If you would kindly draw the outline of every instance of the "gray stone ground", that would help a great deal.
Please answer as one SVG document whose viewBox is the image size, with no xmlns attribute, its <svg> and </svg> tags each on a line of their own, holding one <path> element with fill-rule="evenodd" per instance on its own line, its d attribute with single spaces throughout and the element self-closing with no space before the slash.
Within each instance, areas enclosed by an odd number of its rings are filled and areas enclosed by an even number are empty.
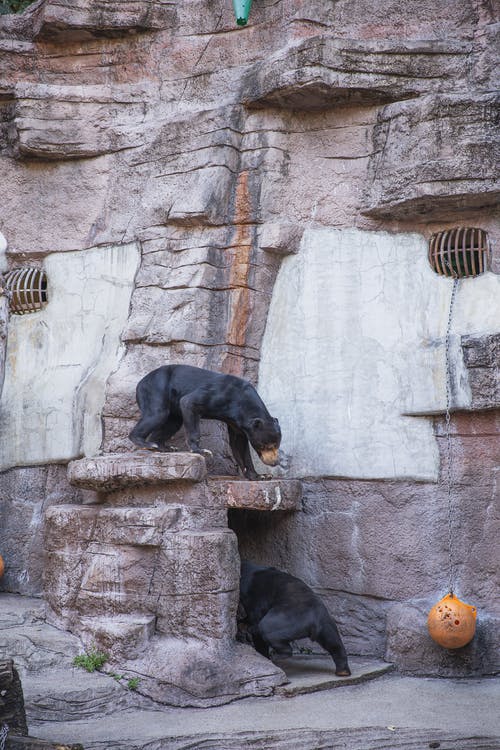
<svg viewBox="0 0 500 750">
<path fill-rule="evenodd" d="M 376 660 L 352 659 L 353 681 L 336 679 L 322 658 L 305 656 L 294 659 L 289 668 L 290 685 L 280 695 L 264 698 L 249 698 L 208 709 L 166 707 L 155 703 L 126 688 L 126 679 L 117 680 L 100 673 L 89 674 L 72 666 L 73 656 L 82 650 L 76 638 L 45 623 L 43 600 L 4 594 L 0 598 L 0 657 L 9 655 L 14 659 L 22 677 L 30 734 L 43 739 L 82 743 L 87 750 L 192 750 L 196 748 L 219 750 L 237 750 L 244 747 L 256 750 L 341 750 L 379 750 L 386 748 L 460 750 L 500 750 L 500 678 L 465 679 L 459 680 L 409 677 L 385 670 L 388 666 Z"/>
</svg>

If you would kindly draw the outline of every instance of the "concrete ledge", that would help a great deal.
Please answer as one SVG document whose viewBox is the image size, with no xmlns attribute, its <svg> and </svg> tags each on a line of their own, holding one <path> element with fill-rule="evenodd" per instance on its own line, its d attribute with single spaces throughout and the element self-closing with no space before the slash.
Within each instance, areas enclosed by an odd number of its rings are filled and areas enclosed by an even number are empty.
<svg viewBox="0 0 500 750">
<path fill-rule="evenodd" d="M 323 110 L 338 106 L 385 103 L 417 96 L 436 87 L 452 88 L 458 80 L 465 78 L 467 55 L 471 48 L 463 42 L 409 41 L 404 43 L 378 40 L 336 39 L 317 36 L 287 47 L 264 61 L 256 63 L 250 70 L 245 81 L 242 98 L 244 104 L 251 108 L 271 106 L 285 109 L 304 110 Z"/>
<path fill-rule="evenodd" d="M 220 477 L 208 480 L 208 484 L 211 491 L 226 507 L 264 511 L 294 511 L 301 510 L 302 486 L 300 480 L 273 480 L 251 481 Z"/>
<path fill-rule="evenodd" d="M 263 250 L 274 253 L 281 256 L 298 253 L 304 229 L 304 227 L 298 224 L 279 222 L 268 222 L 260 229 L 259 236 L 259 247 Z"/>
<path fill-rule="evenodd" d="M 500 106 L 500 96 L 495 92 L 468 94 L 430 94 L 417 99 L 394 103 L 383 108 L 379 114 L 373 137 L 373 153 L 370 159 L 367 186 L 362 212 L 368 216 L 398 218 L 438 214 L 441 221 L 444 216 L 469 209 L 497 205 L 500 201 L 500 182 L 498 175 L 497 119 Z"/>
<path fill-rule="evenodd" d="M 340 677 L 335 674 L 335 665 L 330 656 L 317 654 L 307 655 L 295 655 L 289 658 L 275 657 L 273 662 L 285 672 L 288 680 L 287 684 L 275 688 L 275 695 L 292 696 L 320 691 L 344 686 L 358 684 L 373 679 L 393 670 L 393 665 L 383 661 L 365 657 L 350 657 L 349 662 L 352 673 L 350 677 Z"/>
<path fill-rule="evenodd" d="M 200 455 L 191 453 L 155 453 L 139 451 L 135 453 L 110 454 L 72 461 L 68 466 L 68 479 L 71 485 L 100 492 L 107 492 L 126 487 L 157 484 L 182 481 L 191 482 L 200 482 L 206 477 L 206 467 L 204 458 Z"/>
</svg>

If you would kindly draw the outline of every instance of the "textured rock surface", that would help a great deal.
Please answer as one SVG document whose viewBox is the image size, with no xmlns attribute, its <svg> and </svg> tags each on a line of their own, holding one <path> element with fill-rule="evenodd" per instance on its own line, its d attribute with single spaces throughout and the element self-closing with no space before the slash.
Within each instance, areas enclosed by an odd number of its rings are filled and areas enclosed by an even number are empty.
<svg viewBox="0 0 500 750">
<path fill-rule="evenodd" d="M 303 513 L 278 515 L 231 513 L 231 523 L 239 537 L 241 556 L 287 570 L 302 578 L 320 594 L 337 622 L 348 652 L 383 656 L 385 652 L 385 625 L 389 610 L 395 603 L 427 597 L 433 604 L 446 593 L 450 574 L 448 558 L 447 445 L 445 419 L 436 421 L 436 432 L 442 466 L 442 481 L 437 485 L 429 483 L 328 480 L 303 482 Z M 452 473 L 452 522 L 455 589 L 459 597 L 476 605 L 486 633 L 500 614 L 496 592 L 496 536 L 498 532 L 498 507 L 497 468 L 499 460 L 498 410 L 481 414 L 457 413 L 451 423 Z M 461 663 L 466 674 L 480 673 L 494 664 L 495 635 L 482 635 L 481 658 L 456 663 L 458 674 Z M 440 674 L 440 662 L 431 661 L 436 653 L 429 638 L 422 657 L 422 673 Z M 416 672 L 420 652 L 416 646 L 412 668 Z M 402 630 L 400 637 L 410 648 L 411 636 Z M 398 664 L 397 647 L 390 650 L 390 660 Z M 402 654 L 402 667 L 407 661 L 407 656 Z M 419 635 L 418 644 L 422 644 L 424 637 Z"/>
<path fill-rule="evenodd" d="M 47 600 L 61 622 L 71 627 L 79 616 L 150 614 L 157 617 L 157 630 L 168 635 L 204 635 L 229 639 L 234 635 L 238 580 L 238 562 L 235 537 L 228 530 L 202 529 L 179 531 L 176 523 L 180 509 L 136 509 L 128 513 L 123 509 L 109 509 L 99 506 L 87 507 L 59 506 L 48 511 L 46 590 Z M 129 527 L 134 521 L 139 531 L 133 534 Z M 100 516 L 104 515 L 101 534 L 96 531 L 101 525 Z"/>
<path fill-rule="evenodd" d="M 269 60 L 256 64 L 248 74 L 242 100 L 249 106 L 274 106 L 290 109 L 311 111 L 328 109 L 340 105 L 370 104 L 410 98 L 436 88 L 455 88 L 466 76 L 467 55 L 471 52 L 471 46 L 463 42 L 440 42 L 432 41 L 402 43 L 313 37 L 274 54 Z"/>
<path fill-rule="evenodd" d="M 494 750 L 498 747 L 498 728 L 495 709 L 498 698 L 498 681 L 489 679 L 477 680 L 423 680 L 391 674 L 384 678 L 364 684 L 307 695 L 270 700 L 248 699 L 208 711 L 193 709 L 166 709 L 160 711 L 122 711 L 102 722 L 58 722 L 58 735 L 74 740 L 85 735 L 87 747 L 97 750 L 113 747 L 122 750 L 177 747 L 185 750 L 198 746 L 235 750 L 244 746 L 282 750 L 299 747 L 314 750 L 319 747 L 344 749 L 346 745 L 361 750 L 366 748 L 419 750 L 440 742 L 441 747 Z M 54 724 L 35 727 L 42 736 L 47 736 Z"/>
<path fill-rule="evenodd" d="M 9 326 L 6 372 L 0 422 L 0 470 L 16 466 L 62 462 L 77 456 L 95 454 L 102 440 L 101 412 L 104 400 L 104 386 L 109 373 L 116 367 L 121 355 L 120 335 L 127 319 L 134 277 L 139 261 L 139 249 L 136 242 L 117 246 L 87 248 L 85 252 L 53 253 L 45 260 L 43 267 L 48 279 L 49 302 L 42 310 L 30 315 L 11 315 Z"/>
<path fill-rule="evenodd" d="M 1 398 L 5 374 L 8 329 L 9 311 L 9 301 L 8 297 L 5 293 L 5 289 L 2 281 L 0 281 L 0 398 Z M 0 273 L 6 272 L 6 264 L 5 253 L 7 244 L 2 234 L 0 232 Z"/>
<path fill-rule="evenodd" d="M 463 94 L 425 96 L 413 102 L 399 102 L 386 107 L 380 114 L 374 133 L 374 153 L 370 165 L 370 178 L 365 211 L 378 216 L 390 216 L 440 213 L 447 215 L 450 209 L 461 210 L 498 204 L 500 195 L 500 184 L 497 167 L 500 156 L 500 147 L 498 143 L 498 122 L 500 115 L 500 99 L 497 93 L 487 93 L 466 98 Z M 450 143 L 460 143 L 459 149 L 450 149 Z"/>
<path fill-rule="evenodd" d="M 57 159 L 67 159 L 91 157 L 128 148 L 136 147 L 142 144 L 143 119 L 146 106 L 147 89 L 140 86 L 116 89 L 103 86 L 54 86 L 43 84 L 19 84 L 15 91 L 16 107 L 10 135 L 13 150 L 16 155 L 28 158 Z"/>
<path fill-rule="evenodd" d="M 146 453 L 107 455 L 71 463 L 69 470 L 70 482 L 99 491 L 99 503 L 88 505 L 60 505 L 46 511 L 46 537 L 45 592 L 51 622 L 78 635 L 89 648 L 95 646 L 110 655 L 109 669 L 124 670 L 140 678 L 139 692 L 160 702 L 174 705 L 213 706 L 247 695 L 270 695 L 274 687 L 286 679 L 283 672 L 248 646 L 236 643 L 236 613 L 239 596 L 239 560 L 236 535 L 227 528 L 225 506 L 228 500 L 222 489 L 203 482 L 205 467 L 203 457 L 186 453 L 155 454 Z M 287 483 L 275 482 L 261 491 L 280 496 Z M 200 483 L 186 491 L 186 481 Z M 291 489 L 299 494 L 299 482 L 294 482 Z M 261 483 L 241 482 L 244 486 Z"/>
<path fill-rule="evenodd" d="M 274 663 L 281 667 L 286 673 L 288 680 L 286 684 L 275 688 L 275 695 L 291 697 L 302 694 L 335 688 L 351 684 L 358 684 L 378 677 L 393 670 L 393 665 L 384 661 L 355 657 L 349 660 L 352 675 L 348 678 L 338 677 L 332 670 L 333 662 L 329 654 L 325 655 L 307 654 L 296 654 L 290 657 L 280 657 L 276 654 L 273 658 Z"/>
<path fill-rule="evenodd" d="M 54 419 L 84 414 L 100 441 L 102 416 L 105 451 L 130 451 L 127 435 L 137 415 L 133 389 L 142 374 L 168 361 L 202 365 L 257 379 L 264 330 L 282 256 L 298 249 L 285 263 L 300 255 L 297 238 L 306 230 L 385 233 L 394 239 L 394 276 L 400 273 L 399 254 L 408 236 L 419 236 L 421 250 L 432 232 L 467 223 L 487 229 L 493 247 L 492 270 L 499 271 L 498 189 L 491 174 L 494 90 L 498 85 L 498 23 L 493 5 L 472 0 L 367 2 L 300 0 L 254 3 L 249 26 L 238 30 L 227 0 L 133 3 L 39 0 L 25 14 L 0 18 L 0 168 L 4 190 L 0 226 L 8 242 L 10 267 L 34 258 L 53 268 L 64 253 L 89 259 L 97 251 L 103 259 L 130 246 L 142 255 L 125 324 L 121 329 L 123 345 L 111 367 L 102 367 L 87 399 L 86 381 L 77 380 L 64 405 L 55 405 L 40 384 L 50 354 L 58 360 L 68 384 L 76 361 L 63 358 L 69 344 L 90 340 L 101 363 L 102 329 L 92 332 L 80 315 L 75 322 L 69 311 L 89 291 L 80 289 L 60 306 L 58 333 L 51 339 L 33 336 L 34 319 L 15 320 L 11 362 L 23 360 L 22 373 L 30 387 L 15 392 L 23 419 L 11 417 L 14 391 L 2 400 L 1 426 L 16 424 L 16 439 L 3 442 L 2 457 L 22 448 L 24 469 L 3 474 L 0 545 L 10 558 L 2 587 L 40 591 L 42 509 L 72 497 L 65 483 L 53 494 L 30 464 L 92 456 L 98 448 L 60 429 L 58 450 L 47 450 L 55 435 Z M 385 613 L 396 602 L 437 595 L 447 578 L 444 490 L 433 482 L 395 481 L 396 470 L 387 476 L 387 454 L 401 446 L 389 430 L 387 452 L 381 445 L 386 479 L 364 460 L 356 462 L 352 442 L 341 439 L 328 459 L 338 467 L 362 466 L 364 479 L 323 480 L 316 461 L 324 450 L 323 435 L 309 422 L 304 474 L 312 477 L 301 514 L 246 514 L 246 528 L 238 529 L 242 548 L 261 561 L 278 563 L 316 586 L 340 621 L 351 650 L 384 654 Z M 457 503 L 465 536 L 458 568 L 463 593 L 492 615 L 492 553 L 495 537 L 496 426 L 480 419 L 457 422 Z M 389 395 L 394 414 L 443 411 L 443 332 L 427 336 L 425 294 L 400 318 L 403 329 L 409 319 L 432 363 L 418 387 L 427 399 L 409 405 L 407 384 L 394 377 Z M 499 293 L 490 273 L 460 289 L 453 353 L 458 357 L 457 381 L 478 397 L 474 378 L 490 367 L 472 368 L 462 363 L 456 336 L 494 334 L 498 324 L 477 330 L 474 315 L 480 304 L 492 310 Z M 364 325 L 371 327 L 373 277 L 385 263 L 375 250 L 372 263 L 345 295 L 340 339 L 351 336 L 356 310 L 365 308 Z M 215 454 L 208 473 L 236 474 L 220 425 L 204 426 L 203 444 Z M 361 352 L 369 352 L 367 372 L 385 375 L 390 357 L 370 334 L 360 343 Z M 360 434 L 381 416 L 369 401 L 361 416 L 355 412 L 346 429 Z M 211 497 L 172 488 L 172 496 L 196 513 Z M 331 269 L 336 282 L 362 246 L 358 236 Z M 300 331 L 289 379 L 311 363 L 300 353 Z M 147 636 L 149 620 L 129 622 L 127 638 Z M 429 452 L 430 430 L 409 447 L 416 456 Z M 112 507 L 133 503 L 133 493 L 126 488 L 116 492 Z M 163 501 L 152 486 L 144 494 L 148 511 Z M 300 394 L 292 394 L 279 419 L 300 408 Z M 220 507 L 209 508 L 210 523 L 221 529 Z M 279 353 L 286 343 L 285 325 L 272 353 Z M 32 427 L 33 414 L 46 414 L 46 423 Z M 495 406 L 488 393 L 472 405 Z M 446 322 L 446 294 L 436 313 Z M 327 364 L 333 368 L 344 354 L 334 351 Z M 437 477 L 437 461 L 421 478 Z M 313 287 L 312 300 L 322 303 L 317 287 Z M 349 383 L 357 382 L 355 361 Z"/>
<path fill-rule="evenodd" d="M 6 724 L 12 734 L 21 735 L 27 735 L 27 727 L 23 692 L 20 679 L 17 671 L 11 659 L 2 659 L 0 662 L 0 727 Z"/>
<path fill-rule="evenodd" d="M 386 658 L 390 661 L 394 655 L 400 670 L 405 673 L 421 675 L 429 674 L 444 677 L 461 677 L 480 673 L 486 675 L 500 673 L 500 640 L 498 634 L 499 617 L 479 616 L 475 635 L 472 641 L 462 648 L 450 650 L 440 647 L 429 638 L 427 627 L 427 618 L 429 611 L 436 601 L 427 600 L 395 605 L 388 613 L 387 622 L 387 641 Z"/>
<path fill-rule="evenodd" d="M 81 502 L 82 492 L 71 487 L 66 479 L 66 466 L 52 465 L 52 466 L 24 469 L 13 469 L 0 474 L 0 550 L 5 562 L 5 572 L 0 582 L 2 590 L 27 594 L 40 594 L 42 590 L 42 581 L 44 566 L 44 513 L 51 505 L 64 502 Z"/>
<path fill-rule="evenodd" d="M 301 509 L 302 486 L 299 480 L 290 480 L 282 481 L 276 480 L 252 482 L 241 480 L 210 480 L 209 486 L 214 496 L 218 498 L 225 507 L 265 511 L 296 511 Z"/>
<path fill-rule="evenodd" d="M 266 251 L 277 253 L 280 255 L 286 255 L 298 252 L 303 233 L 303 227 L 294 224 L 281 222 L 269 222 L 263 225 L 259 233 L 259 246 Z"/>
<path fill-rule="evenodd" d="M 305 229 L 300 252 L 284 259 L 276 282 L 261 351 L 259 389 L 272 414 L 279 415 L 283 434 L 282 449 L 289 457 L 290 476 L 343 476 L 363 478 L 399 478 L 437 479 L 438 455 L 430 418 L 412 416 L 444 411 L 446 403 L 445 337 L 453 281 L 438 276 L 429 268 L 426 245 L 420 235 L 325 229 Z M 500 277 L 489 273 L 478 278 L 460 280 L 451 328 L 451 404 L 453 409 L 471 407 L 469 378 L 460 347 L 460 335 L 469 331 L 489 333 L 500 321 Z M 492 349 L 490 355 L 491 381 L 498 363 Z M 492 397 L 494 384 L 485 383 L 485 398 Z"/>
<path fill-rule="evenodd" d="M 8 331 L 9 309 L 9 301 L 2 286 L 0 288 L 0 397 L 2 392 L 4 382 Z"/>
<path fill-rule="evenodd" d="M 471 390 L 471 407 L 477 409 L 500 408 L 500 381 L 499 374 L 500 352 L 500 334 L 494 334 L 489 336 L 471 336 L 463 337 L 462 342 L 465 365 L 468 371 L 468 377 Z"/>
<path fill-rule="evenodd" d="M 68 479 L 72 485 L 100 492 L 107 492 L 124 487 L 132 487 L 138 485 L 157 484 L 170 481 L 186 481 L 197 482 L 202 480 L 206 473 L 205 461 L 203 456 L 190 453 L 155 453 L 144 451 L 135 453 L 121 454 L 108 454 L 71 462 L 68 467 Z"/>
<path fill-rule="evenodd" d="M 57 40 L 62 43 L 70 41 L 88 41 L 96 37 L 117 37 L 135 32 L 168 27 L 175 18 L 174 4 L 164 0 L 120 2 L 116 0 L 100 0 L 97 4 L 91 0 L 78 0 L 78 2 L 57 2 L 53 0 L 35 3 L 24 13 L 24 17 L 16 23 L 8 19 L 6 25 L 8 30 L 10 26 L 14 32 L 28 39 Z"/>
<path fill-rule="evenodd" d="M 113 679 L 97 672 L 90 674 L 73 666 L 73 658 L 83 651 L 82 643 L 74 636 L 57 629 L 45 623 L 45 604 L 39 599 L 3 594 L 0 615 L 0 659 L 10 653 L 21 675 L 29 729 L 33 735 L 39 733 L 32 727 L 39 722 L 80 720 L 108 716 L 132 706 L 139 708 L 149 708 L 153 704 L 145 698 L 125 688 L 126 681 Z M 58 735 L 53 729 L 46 737 Z"/>
<path fill-rule="evenodd" d="M 391 729 L 366 728 L 362 729 L 336 731 L 301 729 L 281 731 L 224 733 L 220 732 L 201 736 L 186 736 L 172 740 L 167 740 L 170 750 L 190 750 L 196 742 L 202 742 L 205 747 L 211 750 L 238 750 L 242 747 L 249 747 L 253 750 L 286 750 L 300 746 L 302 750 L 315 750 L 319 747 L 324 747 L 330 750 L 344 750 L 347 740 L 350 750 L 365 750 L 368 746 L 372 750 L 386 750 L 389 736 L 392 750 L 420 750 L 425 744 L 436 743 L 443 747 L 457 745 L 463 750 L 496 750 L 498 741 L 497 737 L 477 736 L 464 737 L 454 732 L 444 732 L 433 730 L 399 730 L 397 737 L 393 738 L 389 733 Z"/>
<path fill-rule="evenodd" d="M 328 668 L 331 659 L 304 656 L 286 660 L 291 682 L 283 687 L 290 695 L 264 701 L 260 698 L 247 699 L 208 711 L 162 707 L 161 712 L 150 700 L 127 688 L 132 672 L 116 673 L 113 678 L 98 672 L 91 673 L 72 667 L 71 662 L 78 649 L 77 638 L 45 624 L 43 602 L 25 597 L 3 595 L 0 616 L 0 654 L 9 649 L 20 663 L 30 733 L 46 740 L 32 738 L 23 745 L 11 738 L 6 747 L 32 750 L 61 750 L 77 742 L 92 750 L 146 750 L 153 745 L 159 748 L 186 748 L 199 745 L 230 750 L 240 748 L 242 744 L 279 750 L 299 746 L 313 749 L 323 742 L 332 748 L 345 746 L 346 737 L 354 748 L 376 747 L 409 748 L 437 742 L 477 750 L 492 750 L 498 746 L 494 709 L 498 693 L 495 680 L 418 681 L 392 673 L 382 680 L 359 685 L 359 680 L 372 678 L 388 666 L 373 661 L 354 658 L 351 663 L 353 677 L 348 679 L 335 678 Z M 306 695 L 301 691 L 319 689 L 333 680 L 338 689 Z M 302 673 L 304 663 L 313 662 L 314 669 Z M 49 742 L 54 737 L 59 737 L 60 743 Z M 34 645 L 39 659 L 33 659 Z M 387 726 L 388 717 L 396 724 Z M 438 700 L 440 712 L 434 711 Z"/>
</svg>

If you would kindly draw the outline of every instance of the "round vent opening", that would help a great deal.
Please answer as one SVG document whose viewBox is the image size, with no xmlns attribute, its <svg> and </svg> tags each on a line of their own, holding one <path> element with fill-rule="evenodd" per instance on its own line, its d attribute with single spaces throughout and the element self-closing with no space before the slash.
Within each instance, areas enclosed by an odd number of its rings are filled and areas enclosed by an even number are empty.
<svg viewBox="0 0 500 750">
<path fill-rule="evenodd" d="M 47 291 L 47 277 L 43 270 L 39 268 L 29 268 L 25 267 L 8 272 L 5 276 L 5 286 L 10 294 L 10 311 L 14 314 L 24 314 L 36 312 L 42 309 L 48 300 Z"/>
<path fill-rule="evenodd" d="M 487 268 L 489 256 L 489 248 L 487 234 L 483 229 L 467 227 L 460 227 L 439 232 L 432 235 L 429 242 L 429 261 L 434 271 L 440 275 L 456 278 L 474 277 L 484 272 Z"/>
</svg>

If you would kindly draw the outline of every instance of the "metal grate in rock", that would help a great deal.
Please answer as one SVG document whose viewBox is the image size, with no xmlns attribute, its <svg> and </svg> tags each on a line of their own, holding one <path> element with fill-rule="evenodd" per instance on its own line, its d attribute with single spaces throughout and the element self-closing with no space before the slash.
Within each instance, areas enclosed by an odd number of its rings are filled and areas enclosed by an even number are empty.
<svg viewBox="0 0 500 750">
<path fill-rule="evenodd" d="M 10 296 L 10 312 L 16 314 L 24 314 L 36 312 L 42 309 L 48 300 L 47 289 L 47 276 L 41 268 L 28 267 L 12 270 L 5 275 L 5 287 Z"/>
<path fill-rule="evenodd" d="M 487 234 L 485 230 L 478 228 L 460 227 L 442 231 L 432 235 L 429 242 L 429 252 L 428 256 L 430 264 L 434 271 L 440 275 L 456 278 L 474 277 L 484 272 L 487 268 L 489 253 L 489 247 Z"/>
</svg>

